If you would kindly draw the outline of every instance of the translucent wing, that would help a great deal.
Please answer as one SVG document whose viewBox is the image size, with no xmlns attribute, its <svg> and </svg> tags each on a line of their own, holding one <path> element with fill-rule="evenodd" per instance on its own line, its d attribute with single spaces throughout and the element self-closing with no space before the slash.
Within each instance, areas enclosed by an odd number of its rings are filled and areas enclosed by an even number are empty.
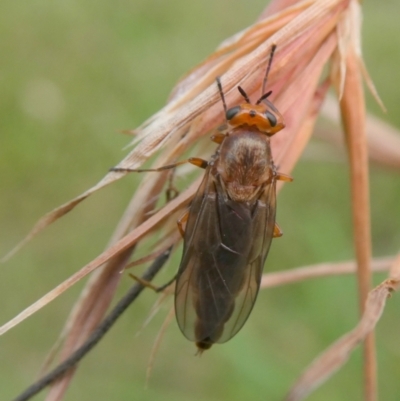
<svg viewBox="0 0 400 401">
<path fill-rule="evenodd" d="M 252 204 L 231 201 L 227 196 L 221 183 L 213 177 L 208 167 L 202 183 L 192 203 L 186 228 L 183 256 L 178 273 L 175 296 L 175 307 L 178 324 L 182 332 L 189 340 L 196 341 L 200 348 L 208 348 L 214 343 L 225 342 L 235 335 L 244 324 L 252 309 L 259 289 L 262 269 L 272 238 L 275 219 L 275 181 L 267 185 L 259 198 Z"/>
<path fill-rule="evenodd" d="M 222 343 L 227 341 L 235 335 L 243 326 L 250 314 L 255 302 L 260 286 L 263 267 L 271 245 L 275 223 L 276 207 L 276 182 L 274 181 L 265 188 L 264 192 L 255 205 L 252 215 L 252 220 L 251 249 L 246 266 L 242 271 L 243 276 L 242 280 L 243 284 L 235 299 L 235 306 L 232 315 L 229 320 L 225 323 L 223 333 L 217 342 Z"/>
</svg>

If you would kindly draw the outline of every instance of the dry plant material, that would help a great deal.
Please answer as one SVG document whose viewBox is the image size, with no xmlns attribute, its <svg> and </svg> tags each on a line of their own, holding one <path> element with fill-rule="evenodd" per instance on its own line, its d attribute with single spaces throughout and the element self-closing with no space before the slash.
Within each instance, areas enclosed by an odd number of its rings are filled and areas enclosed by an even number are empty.
<svg viewBox="0 0 400 401">
<path fill-rule="evenodd" d="M 261 288 L 270 288 L 299 282 L 317 278 L 357 273 L 357 263 L 353 261 L 347 261 L 349 262 L 333 263 L 324 263 L 316 265 L 300 267 L 280 272 L 264 273 L 261 284 Z M 386 257 L 371 260 L 371 268 L 373 272 L 387 272 L 395 261 L 395 257 Z"/>
<path fill-rule="evenodd" d="M 121 315 L 145 288 L 141 283 L 135 283 L 121 300 L 116 305 L 104 320 L 96 328 L 82 346 L 77 349 L 59 365 L 48 373 L 44 375 L 36 382 L 25 391 L 12 401 L 25 401 L 29 399 L 51 383 L 58 379 L 67 372 L 73 372 L 76 368 L 77 363 L 97 344 L 114 324 Z M 161 269 L 169 257 L 171 250 L 170 248 L 158 256 L 152 264 L 143 275 L 142 280 L 151 280 Z"/>
<path fill-rule="evenodd" d="M 340 338 L 319 356 L 312 363 L 303 373 L 288 394 L 286 401 L 299 401 L 305 399 L 314 389 L 320 385 L 332 375 L 346 363 L 352 351 L 373 331 L 381 316 L 386 305 L 386 301 L 393 291 L 397 291 L 400 286 L 400 254 L 393 262 L 390 277 L 375 288 L 368 295 L 362 318 L 355 328 Z"/>
<path fill-rule="evenodd" d="M 382 166 L 398 171 L 400 168 L 400 134 L 398 130 L 383 120 L 367 113 L 366 120 L 366 128 L 368 152 L 370 160 Z M 344 138 L 339 133 L 337 126 L 331 129 L 319 127 L 315 131 L 314 136 L 339 147 L 343 147 Z M 337 102 L 334 97 L 328 95 L 320 111 L 324 117 L 336 124 L 340 121 L 339 108 Z"/>
<path fill-rule="evenodd" d="M 296 163 L 312 133 L 321 106 L 330 85 L 334 86 L 338 95 L 342 119 L 344 125 L 351 166 L 353 214 L 361 307 L 365 305 L 370 283 L 370 259 L 371 253 L 369 211 L 367 149 L 365 131 L 365 114 L 361 78 L 366 76 L 360 50 L 360 6 L 356 0 L 308 0 L 304 1 L 274 0 L 266 9 L 258 22 L 224 42 L 215 53 L 188 73 L 176 86 L 167 105 L 134 130 L 133 149 L 116 167 L 136 169 L 162 148 L 154 165 L 163 166 L 180 159 L 183 153 L 194 143 L 204 145 L 195 156 L 208 160 L 212 150 L 202 138 L 225 121 L 215 79 L 221 75 L 228 106 L 239 103 L 239 95 L 235 89 L 239 85 L 244 86 L 250 99 L 260 92 L 262 78 L 272 44 L 278 45 L 273 66 L 268 79 L 268 88 L 272 91 L 271 100 L 284 117 L 286 128 L 278 136 L 271 138 L 273 157 L 280 170 L 289 173 Z M 135 193 L 106 250 L 95 259 L 1 328 L 0 333 L 5 332 L 48 303 L 89 273 L 95 271 L 69 317 L 63 332 L 64 344 L 59 356 L 63 360 L 83 343 L 103 317 L 112 299 L 124 268 L 128 264 L 135 246 L 161 229 L 165 236 L 173 229 L 178 214 L 186 208 L 197 190 L 200 180 L 195 181 L 187 190 L 153 214 L 157 197 L 163 190 L 167 172 L 158 174 L 146 174 Z M 109 172 L 98 184 L 79 196 L 54 210 L 42 218 L 25 239 L 9 256 L 50 224 L 64 215 L 93 193 L 125 176 L 126 172 Z M 366 360 L 366 399 L 371 401 L 376 398 L 376 383 L 373 341 L 369 330 L 362 331 L 367 337 Z M 70 372 L 53 386 L 46 400 L 53 401 L 61 399 L 74 372 Z M 363 316 L 369 315 L 370 297 Z M 329 76 L 323 76 L 327 64 L 330 71 Z M 318 384 L 320 378 L 314 380 L 310 388 Z"/>
</svg>

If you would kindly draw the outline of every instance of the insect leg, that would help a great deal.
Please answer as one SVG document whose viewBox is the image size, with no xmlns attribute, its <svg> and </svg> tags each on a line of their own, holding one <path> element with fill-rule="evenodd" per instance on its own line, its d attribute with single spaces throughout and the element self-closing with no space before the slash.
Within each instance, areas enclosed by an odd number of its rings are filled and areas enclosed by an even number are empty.
<svg viewBox="0 0 400 401">
<path fill-rule="evenodd" d="M 283 232 L 277 223 L 275 222 L 274 228 L 273 235 L 274 238 L 279 237 L 281 237 L 283 234 Z"/>
<path fill-rule="evenodd" d="M 205 169 L 208 167 L 208 161 L 204 160 L 200 158 L 198 158 L 192 157 L 187 160 L 188 162 L 198 167 Z"/>
<path fill-rule="evenodd" d="M 129 276 L 136 281 L 145 287 L 149 288 L 155 291 L 156 292 L 160 292 L 162 291 L 173 283 L 176 279 L 177 275 L 176 275 L 169 281 L 165 284 L 161 286 L 158 287 L 152 284 L 152 283 L 130 273 L 129 272 Z M 189 210 L 185 210 L 187 211 L 178 219 L 177 223 L 179 231 L 182 237 L 184 237 L 185 233 L 183 226 L 184 222 L 185 224 L 188 219 L 189 215 Z"/>
<path fill-rule="evenodd" d="M 156 286 L 152 284 L 152 283 L 130 273 L 129 272 L 129 276 L 143 286 L 151 289 L 155 291 L 156 293 L 161 292 L 171 285 L 176 279 L 176 276 L 178 275 L 174 275 L 174 277 L 166 283 L 160 286 Z"/>
<path fill-rule="evenodd" d="M 288 182 L 292 182 L 294 178 L 289 175 L 282 173 L 277 172 L 276 175 L 276 179 L 282 181 Z"/>
<path fill-rule="evenodd" d="M 206 168 L 208 166 L 208 162 L 202 159 L 194 157 L 191 157 L 191 158 L 178 162 L 168 165 L 153 169 L 134 169 L 128 168 L 114 167 L 110 169 L 110 171 L 119 172 L 158 172 L 175 168 L 176 167 L 183 164 L 190 163 L 197 166 L 202 168 Z"/>
<path fill-rule="evenodd" d="M 226 117 L 227 107 L 223 91 L 222 86 L 221 80 L 219 76 L 216 79 L 217 84 L 219 93 L 220 93 L 221 99 L 223 104 L 224 112 L 224 113 Z"/>
<path fill-rule="evenodd" d="M 173 182 L 175 170 L 172 170 L 169 175 L 168 180 L 168 188 L 167 188 L 165 193 L 167 202 L 169 202 L 174 199 L 179 195 L 179 193 L 178 189 L 174 186 Z"/>
<path fill-rule="evenodd" d="M 163 285 L 158 287 L 156 291 L 157 292 L 161 292 L 171 285 L 172 283 L 176 281 L 177 275 L 178 274 L 175 274 L 172 279 Z"/>
<path fill-rule="evenodd" d="M 189 210 L 188 210 L 178 219 L 177 223 L 179 231 L 182 237 L 184 237 L 185 232 L 183 228 L 183 224 L 188 220 L 189 214 Z M 198 158 L 191 158 L 187 160 L 187 161 L 192 164 L 205 169 L 208 165 L 208 162 L 202 159 Z"/>
<path fill-rule="evenodd" d="M 83 358 L 86 354 L 92 350 L 110 329 L 120 316 L 137 297 L 142 292 L 143 288 L 139 284 L 135 284 L 104 319 L 93 331 L 80 347 L 75 350 L 75 351 L 56 367 L 29 387 L 22 393 L 13 400 L 16 401 L 27 401 L 43 389 L 61 377 L 67 372 L 76 366 Z M 163 266 L 168 259 L 171 248 L 156 259 L 143 275 L 143 279 L 147 280 L 151 280 Z"/>
<path fill-rule="evenodd" d="M 269 73 L 272 63 L 273 58 L 277 45 L 275 44 L 273 44 L 271 48 L 270 58 L 269 59 L 265 75 L 263 80 L 262 89 L 261 95 L 263 95 L 265 93 L 265 89 Z"/>
<path fill-rule="evenodd" d="M 184 227 L 183 229 L 183 224 L 187 222 L 189 215 L 189 210 L 188 210 L 178 219 L 177 223 L 179 231 L 182 237 L 183 238 L 185 234 Z"/>
<path fill-rule="evenodd" d="M 227 136 L 223 133 L 219 132 L 211 136 L 210 139 L 214 142 L 218 144 L 221 144 L 226 137 Z"/>
</svg>

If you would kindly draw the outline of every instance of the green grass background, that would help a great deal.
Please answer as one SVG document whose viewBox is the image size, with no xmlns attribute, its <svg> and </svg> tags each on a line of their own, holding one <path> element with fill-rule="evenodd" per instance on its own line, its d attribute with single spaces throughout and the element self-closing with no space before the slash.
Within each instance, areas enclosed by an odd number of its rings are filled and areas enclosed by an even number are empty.
<svg viewBox="0 0 400 401">
<path fill-rule="evenodd" d="M 93 185 L 127 153 L 121 150 L 130 140 L 117 132 L 122 129 L 134 128 L 162 106 L 177 79 L 203 59 L 225 38 L 251 24 L 264 7 L 264 1 L 204 0 L 200 1 L 122 0 L 11 1 L 3 0 L 0 5 L 0 183 L 0 250 L 3 255 L 26 234 L 38 217 Z M 357 298 L 356 283 L 353 277 L 322 279 L 262 292 L 246 327 L 230 343 L 215 347 L 200 358 L 194 357 L 194 345 L 183 338 L 174 322 L 167 331 L 156 360 L 149 385 L 145 390 L 145 373 L 150 351 L 168 307 L 137 335 L 156 296 L 149 291 L 143 295 L 100 344 L 83 362 L 65 400 L 197 400 L 279 400 L 304 367 L 322 350 L 339 336 L 353 327 L 357 320 Z M 34 240 L 9 262 L 0 266 L 0 322 L 4 323 L 101 252 L 135 187 L 135 177 L 129 177 L 98 193 Z M 304 159 L 294 170 L 294 183 L 286 186 L 279 198 L 278 220 L 286 235 L 274 243 L 267 264 L 269 270 L 281 270 L 312 263 L 353 259 L 348 163 L 315 162 Z M 57 337 L 71 307 L 83 286 L 82 282 L 0 339 L 0 400 L 9 400 L 35 379 L 45 355 Z M 398 20 L 399 2 L 386 0 L 364 2 L 364 55 L 371 74 L 388 110 L 384 116 L 367 93 L 369 109 L 398 127 L 400 36 Z M 400 243 L 400 174 L 375 166 L 371 166 L 371 192 L 374 256 L 396 254 Z M 400 362 L 400 298 L 396 294 L 389 302 L 377 332 L 380 395 L 384 401 L 398 400 L 400 392 L 399 368 Z M 361 398 L 361 351 L 357 350 L 347 365 L 309 399 L 314 400 L 356 400 Z M 179 263 L 176 258 L 161 279 L 171 276 Z M 123 277 L 121 293 L 132 283 Z M 374 277 L 376 284 L 385 276 Z"/>
</svg>

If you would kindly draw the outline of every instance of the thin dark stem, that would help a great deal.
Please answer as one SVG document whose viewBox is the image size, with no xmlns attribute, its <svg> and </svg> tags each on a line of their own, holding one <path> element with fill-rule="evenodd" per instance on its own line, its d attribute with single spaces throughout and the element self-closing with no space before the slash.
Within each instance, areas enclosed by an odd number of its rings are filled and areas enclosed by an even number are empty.
<svg viewBox="0 0 400 401">
<path fill-rule="evenodd" d="M 96 345 L 109 330 L 121 315 L 138 296 L 145 287 L 137 282 L 131 287 L 126 295 L 122 298 L 108 315 L 97 327 L 82 346 L 81 346 L 55 368 L 29 387 L 12 401 L 26 401 L 35 395 L 50 384 L 61 377 L 72 368 L 76 366 L 81 359 Z M 158 257 L 142 276 L 142 280 L 150 282 L 166 262 L 172 249 L 170 248 Z"/>
</svg>

